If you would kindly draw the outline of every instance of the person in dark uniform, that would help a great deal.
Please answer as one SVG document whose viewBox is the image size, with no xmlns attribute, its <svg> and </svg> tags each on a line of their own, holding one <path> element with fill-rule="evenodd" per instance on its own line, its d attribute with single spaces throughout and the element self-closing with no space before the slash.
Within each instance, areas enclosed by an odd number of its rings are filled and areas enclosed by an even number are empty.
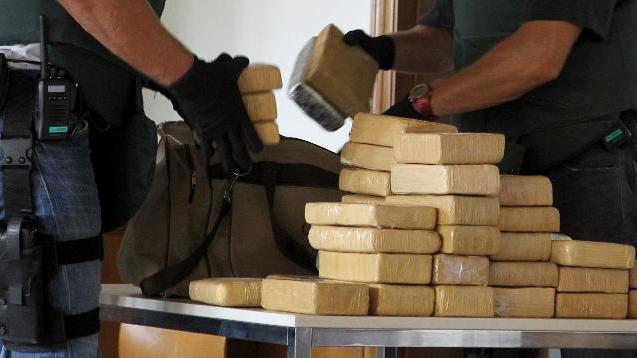
<svg viewBox="0 0 637 358">
<path fill-rule="evenodd" d="M 251 167 L 248 150 L 259 151 L 263 146 L 250 122 L 238 88 L 239 75 L 248 64 L 248 59 L 223 54 L 211 63 L 198 59 L 165 29 L 158 20 L 166 0 L 0 0 L 0 62 L 0 147 L 17 140 L 33 145 L 24 154 L 31 161 L 25 181 L 10 180 L 10 170 L 26 169 L 26 160 L 20 168 L 9 166 L 3 158 L 0 174 L 0 219 L 3 224 L 11 220 L 34 222 L 38 232 L 53 239 L 57 247 L 85 247 L 102 233 L 123 225 L 135 212 L 143 201 L 152 179 L 157 141 L 156 125 L 143 114 L 141 87 L 143 83 L 164 93 L 194 130 L 206 154 L 218 151 L 228 172 L 243 173 Z M 59 268 L 46 284 L 47 312 L 62 313 L 66 332 L 31 333 L 31 328 L 43 322 L 41 315 L 33 319 L 34 324 L 11 321 L 5 305 L 7 301 L 19 309 L 24 309 L 19 285 L 17 295 L 5 289 L 5 283 L 17 285 L 3 263 L 0 323 L 1 357 L 33 358 L 66 357 L 88 358 L 100 356 L 97 334 L 99 327 L 98 301 L 100 289 L 100 261 L 96 255 L 81 257 L 67 249 L 71 260 L 57 256 Z M 55 73 L 79 84 L 83 112 L 66 140 L 51 142 L 35 139 L 29 130 L 40 61 L 42 57 L 38 49 L 40 15 L 45 15 L 48 28 L 50 64 L 60 70 Z M 32 199 L 22 203 L 30 210 L 14 210 L 15 183 L 24 186 L 30 175 L 32 183 L 26 185 Z M 16 119 L 23 120 L 18 129 L 25 128 L 18 139 L 12 138 Z M 38 342 L 21 340 L 28 333 L 42 337 Z M 16 339 L 14 327 L 25 328 Z"/>
<path fill-rule="evenodd" d="M 411 99 L 400 100 L 387 114 L 435 119 L 450 116 L 463 132 L 502 132 L 508 138 L 505 159 L 500 166 L 502 173 L 546 175 L 554 185 L 554 201 L 562 216 L 562 232 L 577 240 L 603 241 L 635 245 L 637 238 L 637 158 L 635 115 L 637 104 L 637 0 L 438 0 L 434 7 L 421 18 L 418 25 L 411 30 L 373 38 L 358 30 L 345 34 L 345 42 L 361 47 L 377 60 L 382 69 L 443 75 L 439 79 L 412 90 Z M 563 357 L 633 357 L 633 351 L 563 350 Z"/>
</svg>

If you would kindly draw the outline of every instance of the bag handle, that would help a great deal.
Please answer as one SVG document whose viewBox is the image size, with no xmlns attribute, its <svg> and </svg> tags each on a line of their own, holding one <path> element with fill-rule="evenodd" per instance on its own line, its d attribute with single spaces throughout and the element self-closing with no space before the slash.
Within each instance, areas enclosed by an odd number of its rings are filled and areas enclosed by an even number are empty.
<svg viewBox="0 0 637 358">
<path fill-rule="evenodd" d="M 192 273 L 201 260 L 207 253 L 221 225 L 230 212 L 232 207 L 232 190 L 239 176 L 235 175 L 227 181 L 228 183 L 224 195 L 224 199 L 219 214 L 211 231 L 206 238 L 192 254 L 183 260 L 162 270 L 147 278 L 141 281 L 140 285 L 143 295 L 148 296 L 157 296 L 181 282 Z"/>
<path fill-rule="evenodd" d="M 280 251 L 289 259 L 296 264 L 317 274 L 318 272 L 315 266 L 316 256 L 308 254 L 299 243 L 293 240 L 285 230 L 283 230 L 274 217 L 274 201 L 277 183 L 278 175 L 281 165 L 273 162 L 262 162 L 258 164 L 261 170 L 262 183 L 264 187 L 269 205 L 270 213 L 271 226 L 275 242 Z"/>
</svg>

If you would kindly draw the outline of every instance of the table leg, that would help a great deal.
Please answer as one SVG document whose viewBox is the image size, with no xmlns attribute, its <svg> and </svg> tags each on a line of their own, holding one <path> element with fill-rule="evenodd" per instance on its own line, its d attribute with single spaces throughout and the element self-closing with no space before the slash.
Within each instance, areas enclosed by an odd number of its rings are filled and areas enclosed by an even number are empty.
<svg viewBox="0 0 637 358">
<path fill-rule="evenodd" d="M 312 328 L 292 328 L 288 330 L 288 349 L 287 358 L 311 358 L 312 352 Z"/>
</svg>

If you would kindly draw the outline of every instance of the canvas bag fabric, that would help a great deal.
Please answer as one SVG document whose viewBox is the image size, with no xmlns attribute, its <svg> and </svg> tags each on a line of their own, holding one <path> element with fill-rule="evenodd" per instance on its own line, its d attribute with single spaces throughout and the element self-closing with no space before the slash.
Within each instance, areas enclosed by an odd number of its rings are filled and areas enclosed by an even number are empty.
<svg viewBox="0 0 637 358">
<path fill-rule="evenodd" d="M 289 274 L 300 275 L 315 274 L 315 252 L 309 245 L 307 238 L 309 227 L 305 224 L 304 207 L 307 202 L 339 201 L 342 197 L 338 188 L 339 156 L 316 145 L 297 139 L 284 138 L 278 146 L 268 147 L 261 153 L 253 155 L 254 167 L 248 176 L 239 178 L 233 187 L 231 207 L 224 205 L 224 193 L 229 184 L 228 177 L 222 170 L 219 158 L 213 158 L 208 167 L 196 144 L 191 131 L 183 122 L 162 124 L 159 131 L 161 136 L 152 187 L 144 204 L 128 225 L 118 257 L 118 264 L 122 278 L 127 282 L 143 287 L 144 294 L 187 297 L 189 281 L 210 277 L 264 277 L 270 274 Z M 167 268 L 174 271 L 161 278 L 160 272 Z M 197 250 L 202 250 L 202 258 L 192 257 Z M 183 275 L 177 284 L 166 285 Z M 175 265 L 181 265 L 181 272 L 175 272 Z M 218 229 L 215 235 L 210 235 L 216 224 Z M 229 215 L 220 217 L 226 209 Z M 207 238 L 212 239 L 209 246 L 206 242 Z M 190 264 L 183 262 L 190 258 Z"/>
</svg>

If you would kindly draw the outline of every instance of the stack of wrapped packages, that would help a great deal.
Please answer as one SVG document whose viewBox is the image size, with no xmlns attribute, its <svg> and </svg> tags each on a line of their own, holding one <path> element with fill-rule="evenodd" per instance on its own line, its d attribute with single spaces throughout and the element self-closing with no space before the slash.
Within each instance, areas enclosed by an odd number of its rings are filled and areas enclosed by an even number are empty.
<svg viewBox="0 0 637 358">
<path fill-rule="evenodd" d="M 559 282 L 557 286 L 557 295 L 555 303 L 556 318 L 622 319 L 627 317 L 629 304 L 629 274 L 635 263 L 635 250 L 634 246 L 609 243 L 568 240 L 552 241 L 551 261 L 559 265 Z"/>
<path fill-rule="evenodd" d="M 553 189 L 549 178 L 538 176 L 506 176 L 501 177 L 500 202 L 501 206 L 501 248 L 498 254 L 491 257 L 491 285 L 495 286 L 496 316 L 501 317 L 532 318 L 549 318 L 554 316 L 555 289 L 558 285 L 558 269 L 556 264 L 548 262 L 551 254 L 552 234 L 560 231 L 560 220 L 559 211 L 553 207 Z"/>
<path fill-rule="evenodd" d="M 346 168 L 341 171 L 339 182 L 340 189 L 344 192 L 353 194 L 345 195 L 341 201 L 349 203 L 384 203 L 385 197 L 391 195 L 391 169 L 396 163 L 394 156 L 394 138 L 398 135 L 406 133 L 457 133 L 457 129 L 453 126 L 440 123 L 436 123 L 386 116 L 358 113 L 354 119 L 350 137 L 350 142 L 345 145 L 342 152 L 341 159 Z"/>
<path fill-rule="evenodd" d="M 442 240 L 441 253 L 434 257 L 432 281 L 436 294 L 435 315 L 443 317 L 494 317 L 494 290 L 489 287 L 489 256 L 499 253 L 500 235 L 498 228 L 500 177 L 496 164 L 503 159 L 505 142 L 504 136 L 497 134 L 459 134 L 451 133 L 429 134 L 413 134 L 409 133 L 397 136 L 395 143 L 395 157 L 398 164 L 393 167 L 391 182 L 394 195 L 387 198 L 386 203 L 401 205 L 421 205 L 435 207 L 438 212 L 437 231 Z"/>
<path fill-rule="evenodd" d="M 256 131 L 264 145 L 271 146 L 279 144 L 280 141 L 279 128 L 276 122 L 278 115 L 276 100 L 273 90 L 282 88 L 282 78 L 280 70 L 277 66 L 264 64 L 257 64 L 248 67 L 242 73 L 238 82 L 239 87 L 248 115 L 255 127 Z"/>
</svg>

